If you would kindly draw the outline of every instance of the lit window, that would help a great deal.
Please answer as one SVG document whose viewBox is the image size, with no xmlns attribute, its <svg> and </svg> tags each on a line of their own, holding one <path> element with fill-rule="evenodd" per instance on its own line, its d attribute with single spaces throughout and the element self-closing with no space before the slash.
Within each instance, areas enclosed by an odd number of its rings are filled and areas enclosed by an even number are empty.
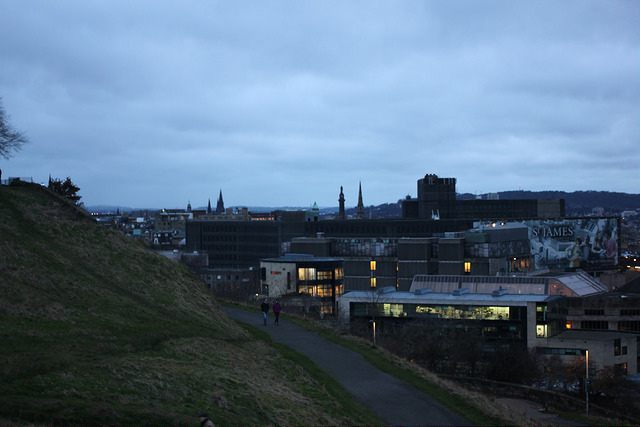
<svg viewBox="0 0 640 427">
<path fill-rule="evenodd" d="M 376 262 L 377 261 L 373 260 L 371 261 L 370 262 L 370 270 L 372 271 L 376 271 Z"/>
<path fill-rule="evenodd" d="M 377 278 L 373 277 L 371 279 L 371 285 L 370 283 L 371 288 L 376 288 L 376 279 Z"/>
<path fill-rule="evenodd" d="M 464 272 L 466 273 L 470 273 L 471 269 L 471 262 L 465 262 L 464 265 Z"/>
<path fill-rule="evenodd" d="M 400 317 L 403 316 L 403 305 L 401 304 L 383 304 L 383 314 L 386 316 L 396 317 Z"/>
<path fill-rule="evenodd" d="M 332 271 L 318 271 L 317 274 L 317 280 L 331 280 L 332 278 Z"/>
<path fill-rule="evenodd" d="M 565 325 L 565 328 L 568 329 L 572 329 L 572 321 L 567 321 Z"/>
<path fill-rule="evenodd" d="M 538 324 L 540 325 L 536 325 L 536 337 L 539 338 L 547 338 L 547 325 L 542 325 Z"/>
<path fill-rule="evenodd" d="M 316 269 L 314 268 L 299 268 L 298 271 L 299 280 L 316 280 Z"/>
</svg>

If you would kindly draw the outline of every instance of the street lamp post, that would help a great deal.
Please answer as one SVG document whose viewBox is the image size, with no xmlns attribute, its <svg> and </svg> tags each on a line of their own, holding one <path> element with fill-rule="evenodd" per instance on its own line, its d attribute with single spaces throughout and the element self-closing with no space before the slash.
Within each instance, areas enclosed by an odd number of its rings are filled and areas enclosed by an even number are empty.
<svg viewBox="0 0 640 427">
<path fill-rule="evenodd" d="M 585 348 L 586 362 L 586 375 L 585 384 L 586 414 L 588 417 L 589 413 L 589 350 Z"/>
<path fill-rule="evenodd" d="M 376 346 L 377 346 L 376 341 L 376 324 L 375 320 L 370 320 L 371 324 L 372 322 L 373 340 L 373 345 Z"/>
</svg>

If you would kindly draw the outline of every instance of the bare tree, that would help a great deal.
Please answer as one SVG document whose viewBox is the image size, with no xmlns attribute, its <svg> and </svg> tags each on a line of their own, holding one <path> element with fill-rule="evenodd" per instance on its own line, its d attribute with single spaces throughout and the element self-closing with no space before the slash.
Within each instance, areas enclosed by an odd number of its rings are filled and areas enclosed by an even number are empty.
<svg viewBox="0 0 640 427">
<path fill-rule="evenodd" d="M 8 116 L 2 104 L 2 98 L 0 98 L 0 156 L 6 159 L 12 157 L 13 153 L 21 149 L 24 144 L 28 142 L 28 139 L 25 134 L 14 129 L 8 122 Z"/>
</svg>

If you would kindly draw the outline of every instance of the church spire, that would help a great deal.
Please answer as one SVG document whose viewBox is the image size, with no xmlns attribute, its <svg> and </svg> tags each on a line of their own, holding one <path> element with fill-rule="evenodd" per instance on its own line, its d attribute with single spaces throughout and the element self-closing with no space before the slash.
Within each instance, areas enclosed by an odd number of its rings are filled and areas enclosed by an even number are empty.
<svg viewBox="0 0 640 427">
<path fill-rule="evenodd" d="M 339 202 L 339 213 L 338 218 L 341 219 L 345 219 L 345 200 L 343 191 L 343 187 L 341 185 L 340 189 Z"/>
<path fill-rule="evenodd" d="M 222 195 L 222 191 L 220 190 L 218 201 L 217 200 L 216 214 L 224 214 L 225 212 L 224 204 Z"/>
<path fill-rule="evenodd" d="M 212 213 L 211 204 L 210 197 L 208 201 L 207 211 L 207 215 L 210 215 Z"/>
<path fill-rule="evenodd" d="M 359 192 L 357 210 L 357 218 L 364 218 L 364 206 L 362 197 L 362 193 L 361 182 L 359 182 Z"/>
</svg>

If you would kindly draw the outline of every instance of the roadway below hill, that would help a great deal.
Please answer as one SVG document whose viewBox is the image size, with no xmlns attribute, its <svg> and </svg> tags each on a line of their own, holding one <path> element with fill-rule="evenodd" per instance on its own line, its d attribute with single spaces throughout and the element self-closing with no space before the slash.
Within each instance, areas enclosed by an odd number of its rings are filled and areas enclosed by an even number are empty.
<svg viewBox="0 0 640 427">
<path fill-rule="evenodd" d="M 310 358 L 331 375 L 357 399 L 376 413 L 390 425 L 436 426 L 449 425 L 471 425 L 468 421 L 439 402 L 415 388 L 411 385 L 377 369 L 363 358 L 360 354 L 324 339 L 316 332 L 310 331 L 281 318 L 279 326 L 273 325 L 274 316 L 270 315 L 267 327 L 263 325 L 262 314 L 237 308 L 223 307 L 228 316 L 233 319 L 261 328 L 272 336 L 274 341 L 285 345 Z"/>
</svg>

